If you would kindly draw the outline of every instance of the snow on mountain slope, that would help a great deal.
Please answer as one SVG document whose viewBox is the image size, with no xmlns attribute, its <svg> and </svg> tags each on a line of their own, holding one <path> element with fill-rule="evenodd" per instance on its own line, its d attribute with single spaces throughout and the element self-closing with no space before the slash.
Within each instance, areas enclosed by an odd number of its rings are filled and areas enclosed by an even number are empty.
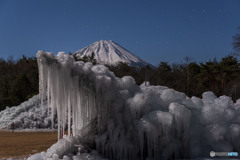
<svg viewBox="0 0 240 160">
<path fill-rule="evenodd" d="M 142 67 L 147 65 L 151 65 L 149 66 L 153 67 L 152 65 L 146 62 L 133 54 L 118 44 L 110 40 L 109 41 L 105 40 L 100 40 L 76 52 L 75 55 L 79 58 L 81 58 L 86 55 L 87 56 L 91 56 L 92 52 L 96 53 L 95 54 L 95 57 L 98 63 L 103 64 L 116 65 L 120 62 L 124 62 L 132 66 L 138 66 Z"/>
</svg>

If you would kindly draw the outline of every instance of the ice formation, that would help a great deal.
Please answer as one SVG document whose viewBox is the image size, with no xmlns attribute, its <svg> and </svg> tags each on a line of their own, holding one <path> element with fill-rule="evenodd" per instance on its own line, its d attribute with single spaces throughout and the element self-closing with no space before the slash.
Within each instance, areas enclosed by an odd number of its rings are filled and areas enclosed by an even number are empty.
<svg viewBox="0 0 240 160">
<path fill-rule="evenodd" d="M 17 106 L 9 108 L 8 107 L 4 110 L 0 112 L 0 129 L 10 129 L 11 124 L 14 123 L 15 125 L 15 129 L 50 129 L 52 125 L 51 124 L 51 117 L 49 117 L 47 104 L 46 106 L 45 103 L 41 108 L 40 105 L 40 99 L 39 95 L 36 95 L 25 102 Z M 55 119 L 54 128 L 56 128 L 56 116 Z"/>
<path fill-rule="evenodd" d="M 209 157 L 210 151 L 240 151 L 240 99 L 235 105 L 230 97 L 222 96 L 218 98 L 211 92 L 205 92 L 202 99 L 195 97 L 189 98 L 185 94 L 166 87 L 158 86 L 152 86 L 148 83 L 144 83 L 140 86 L 136 85 L 135 80 L 129 76 L 118 78 L 103 65 L 98 65 L 94 66 L 90 63 L 75 62 L 72 56 L 60 52 L 56 57 L 51 53 L 40 51 L 37 54 L 39 67 L 40 81 L 40 93 L 42 101 L 47 99 L 52 111 L 56 109 L 58 118 L 58 125 L 59 139 L 67 125 L 68 137 L 70 136 L 72 131 L 73 137 L 84 137 L 95 143 L 97 151 L 101 154 L 110 159 L 181 159 L 203 157 Z M 48 151 L 45 156 L 53 159 L 62 158 L 68 153 L 58 152 L 52 152 Z M 66 137 L 61 141 L 68 146 L 74 145 L 67 142 Z M 54 149 L 61 148 L 61 145 L 55 145 Z"/>
</svg>

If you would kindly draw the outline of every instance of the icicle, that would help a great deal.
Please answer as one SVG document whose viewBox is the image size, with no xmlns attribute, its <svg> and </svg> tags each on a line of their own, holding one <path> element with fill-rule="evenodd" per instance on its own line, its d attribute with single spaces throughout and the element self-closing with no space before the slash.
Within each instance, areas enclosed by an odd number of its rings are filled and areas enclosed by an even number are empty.
<svg viewBox="0 0 240 160">
<path fill-rule="evenodd" d="M 70 89 L 71 91 L 72 87 L 70 82 L 70 88 L 69 88 L 67 98 L 68 96 L 68 111 L 67 109 L 68 115 L 68 135 L 71 135 L 71 120 L 72 116 L 71 115 L 72 112 L 71 109 L 72 111 L 71 106 L 71 92 L 69 91 Z"/>
<path fill-rule="evenodd" d="M 48 74 L 47 83 L 48 81 L 47 86 L 47 95 L 48 97 L 47 96 L 48 104 L 48 116 L 50 113 L 50 101 L 51 103 L 50 94 L 51 94 L 50 91 L 50 69 L 48 69 L 47 73 L 48 71 Z"/>
</svg>

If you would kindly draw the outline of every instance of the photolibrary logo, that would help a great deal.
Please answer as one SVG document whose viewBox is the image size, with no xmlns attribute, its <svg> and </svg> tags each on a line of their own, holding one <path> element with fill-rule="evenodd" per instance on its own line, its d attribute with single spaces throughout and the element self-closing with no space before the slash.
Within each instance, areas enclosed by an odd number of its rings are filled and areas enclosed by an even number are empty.
<svg viewBox="0 0 240 160">
<path fill-rule="evenodd" d="M 211 151 L 210 154 L 211 157 L 220 156 L 238 156 L 238 152 L 217 152 Z"/>
<path fill-rule="evenodd" d="M 211 151 L 210 154 L 211 157 L 214 157 L 215 156 L 215 152 L 213 151 Z"/>
</svg>

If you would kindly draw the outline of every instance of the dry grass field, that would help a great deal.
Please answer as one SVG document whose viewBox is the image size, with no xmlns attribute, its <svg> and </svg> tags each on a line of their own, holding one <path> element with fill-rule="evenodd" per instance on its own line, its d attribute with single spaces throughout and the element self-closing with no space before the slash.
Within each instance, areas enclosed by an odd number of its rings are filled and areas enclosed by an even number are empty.
<svg viewBox="0 0 240 160">
<path fill-rule="evenodd" d="M 0 131 L 0 158 L 19 157 L 25 157 L 31 154 L 34 154 L 42 151 L 46 151 L 51 145 L 57 142 L 57 132 L 16 132 L 12 133 L 11 131 Z"/>
</svg>

